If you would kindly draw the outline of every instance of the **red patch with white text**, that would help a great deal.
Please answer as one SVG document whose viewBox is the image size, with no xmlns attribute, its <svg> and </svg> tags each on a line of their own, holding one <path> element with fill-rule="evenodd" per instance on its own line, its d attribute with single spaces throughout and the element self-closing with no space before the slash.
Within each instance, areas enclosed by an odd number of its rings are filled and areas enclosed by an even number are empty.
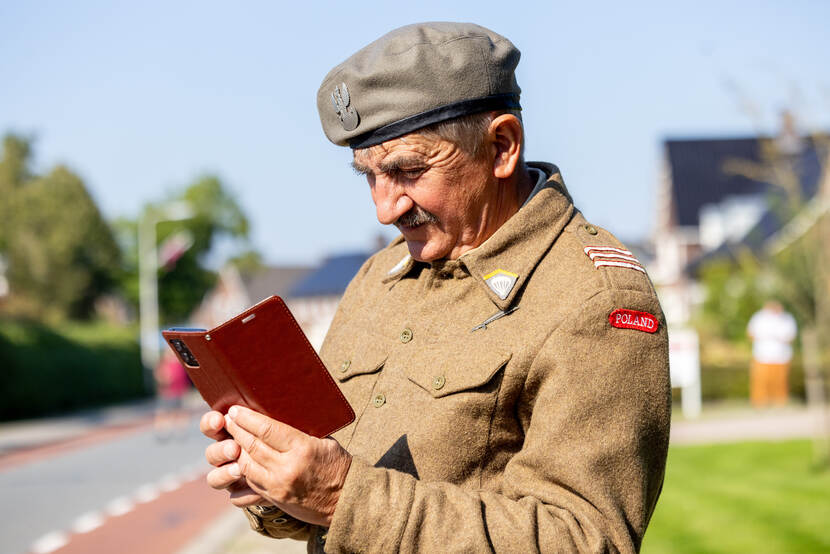
<svg viewBox="0 0 830 554">
<path fill-rule="evenodd" d="M 659 322 L 657 318 L 650 313 L 626 309 L 616 309 L 609 314 L 609 322 L 613 327 L 622 328 L 633 329 L 650 333 L 656 332 L 659 326 Z"/>
</svg>

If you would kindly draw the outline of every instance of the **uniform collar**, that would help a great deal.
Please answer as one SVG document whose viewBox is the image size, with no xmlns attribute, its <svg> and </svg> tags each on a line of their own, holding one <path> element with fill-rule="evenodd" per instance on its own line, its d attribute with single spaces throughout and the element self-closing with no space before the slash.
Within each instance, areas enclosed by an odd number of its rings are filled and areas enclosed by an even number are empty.
<svg viewBox="0 0 830 554">
<path fill-rule="evenodd" d="M 408 274 L 419 262 L 413 259 L 409 253 L 403 236 L 401 235 L 393 240 L 389 247 L 396 256 L 397 263 L 388 270 L 382 281 L 383 283 L 388 284 L 396 282 Z"/>
<path fill-rule="evenodd" d="M 516 296 L 539 261 L 570 219 L 574 211 L 572 201 L 556 165 L 539 162 L 527 162 L 529 167 L 540 170 L 547 177 L 539 181 L 523 206 L 489 238 L 479 246 L 463 254 L 458 260 L 484 288 L 488 296 L 500 310 L 505 310 L 512 305 Z M 398 263 L 391 267 L 382 282 L 390 285 L 406 276 L 419 264 L 428 267 L 432 264 L 415 261 L 409 254 L 402 235 L 389 246 L 400 255 Z M 488 284 L 488 280 L 500 271 L 506 275 L 515 276 L 515 281 L 503 299 Z"/>
<path fill-rule="evenodd" d="M 480 281 L 490 299 L 501 310 L 505 310 L 511 306 L 531 273 L 573 215 L 574 209 L 572 201 L 557 167 L 553 164 L 529 162 L 529 166 L 542 170 L 548 178 L 541 186 L 537 185 L 526 203 L 511 218 L 480 246 L 463 254 L 459 259 L 467 268 L 470 274 Z M 504 298 L 489 286 L 487 281 L 500 273 L 510 277 L 509 281 L 515 280 Z"/>
</svg>

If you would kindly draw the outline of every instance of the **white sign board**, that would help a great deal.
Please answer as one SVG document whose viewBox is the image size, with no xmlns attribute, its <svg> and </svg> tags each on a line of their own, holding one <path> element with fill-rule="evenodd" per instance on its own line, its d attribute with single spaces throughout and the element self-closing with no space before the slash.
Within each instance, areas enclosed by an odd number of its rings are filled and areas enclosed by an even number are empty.
<svg viewBox="0 0 830 554">
<path fill-rule="evenodd" d="M 687 328 L 670 328 L 669 333 L 669 357 L 671 386 L 681 388 L 681 402 L 683 415 L 687 418 L 694 418 L 700 415 L 701 407 L 700 366 L 699 353 L 699 341 L 697 332 L 693 329 Z"/>
</svg>

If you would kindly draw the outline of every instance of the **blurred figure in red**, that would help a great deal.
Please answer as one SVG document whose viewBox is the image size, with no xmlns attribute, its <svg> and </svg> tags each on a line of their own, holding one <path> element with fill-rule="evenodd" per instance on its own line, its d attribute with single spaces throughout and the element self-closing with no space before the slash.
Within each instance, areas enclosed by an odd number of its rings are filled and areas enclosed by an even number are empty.
<svg viewBox="0 0 830 554">
<path fill-rule="evenodd" d="M 753 343 L 753 360 L 750 372 L 750 399 L 753 406 L 759 408 L 770 404 L 783 405 L 788 402 L 788 376 L 792 353 L 792 343 L 796 337 L 797 331 L 796 322 L 792 315 L 785 311 L 779 302 L 771 300 L 765 303 L 764 307 L 753 315 L 749 322 L 747 332 Z"/>
<path fill-rule="evenodd" d="M 154 373 L 157 387 L 157 406 L 155 418 L 156 439 L 163 440 L 170 438 L 176 429 L 183 429 L 188 421 L 183 405 L 184 395 L 188 390 L 190 383 L 184 367 L 173 352 L 166 349 Z"/>
</svg>

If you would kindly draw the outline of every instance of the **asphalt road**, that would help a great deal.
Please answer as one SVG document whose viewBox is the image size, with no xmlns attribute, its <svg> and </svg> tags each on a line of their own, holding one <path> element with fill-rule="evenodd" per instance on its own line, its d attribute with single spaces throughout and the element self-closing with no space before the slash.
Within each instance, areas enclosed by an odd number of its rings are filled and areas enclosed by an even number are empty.
<svg viewBox="0 0 830 554">
<path fill-rule="evenodd" d="M 197 479 L 207 468 L 202 454 L 208 442 L 198 431 L 196 419 L 192 419 L 178 437 L 160 443 L 150 427 L 145 426 L 128 430 L 116 436 L 108 436 L 104 440 L 45 454 L 25 462 L 0 468 L 0 552 L 7 554 L 22 554 L 28 552 L 51 552 L 61 547 L 67 536 L 100 527 L 107 518 L 122 515 L 138 505 L 152 501 L 165 492 L 175 490 L 184 483 Z"/>
</svg>

